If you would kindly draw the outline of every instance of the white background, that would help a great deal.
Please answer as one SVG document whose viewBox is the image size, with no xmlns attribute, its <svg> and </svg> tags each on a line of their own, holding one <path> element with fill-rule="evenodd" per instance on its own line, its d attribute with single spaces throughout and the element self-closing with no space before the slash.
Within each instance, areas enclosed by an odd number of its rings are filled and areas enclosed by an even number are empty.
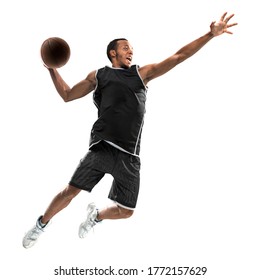
<svg viewBox="0 0 260 280">
<path fill-rule="evenodd" d="M 148 266 L 205 266 L 209 269 L 204 277 L 171 276 L 175 279 L 259 279 L 259 210 L 260 124 L 259 54 L 259 31 L 257 1 L 211 1 L 207 0 L 165 1 L 110 1 L 62 0 L 26 1 L 11 0 L 0 3 L 1 42 L 0 46 L 1 84 L 0 112 L 1 116 L 1 209 L 1 275 L 6 279 L 105 279 L 100 276 L 54 276 L 54 269 L 60 266 L 64 268 L 106 268 L 110 265 L 116 268 L 136 268 L 145 270 L 142 275 L 129 277 L 125 276 L 117 279 L 148 279 L 156 276 L 146 276 Z M 91 96 L 69 103 L 64 103 L 55 90 L 47 70 L 43 67 L 39 53 L 40 45 L 46 38 L 54 36 L 62 37 L 71 45 L 71 59 L 59 72 L 70 86 L 85 78 L 89 72 L 109 64 L 105 51 L 108 42 L 117 37 L 126 37 L 134 47 L 134 64 L 142 65 L 160 61 L 171 55 L 184 45 L 208 32 L 211 21 L 218 20 L 225 11 L 236 14 L 230 22 L 239 22 L 238 26 L 232 28 L 233 35 L 225 34 L 212 40 L 197 54 L 165 75 L 149 84 L 146 119 L 143 132 L 141 154 L 142 163 L 140 196 L 135 214 L 131 219 L 118 221 L 105 221 L 95 229 L 94 233 L 82 241 L 77 237 L 78 226 L 84 217 L 87 204 L 94 200 L 100 208 L 110 203 L 107 197 L 112 179 L 108 174 L 91 194 L 81 192 L 71 205 L 54 218 L 48 230 L 35 246 L 27 250 L 22 247 L 22 239 L 26 231 L 32 227 L 39 215 L 43 213 L 52 198 L 66 185 L 79 161 L 87 153 L 90 130 L 97 113 Z M 156 279 L 173 279 L 169 276 L 157 276 Z"/>
</svg>

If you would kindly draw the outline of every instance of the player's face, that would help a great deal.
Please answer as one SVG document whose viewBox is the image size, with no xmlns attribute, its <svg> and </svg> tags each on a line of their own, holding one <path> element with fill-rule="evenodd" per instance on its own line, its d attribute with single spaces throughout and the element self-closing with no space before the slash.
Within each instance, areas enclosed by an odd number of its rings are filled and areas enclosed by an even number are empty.
<svg viewBox="0 0 260 280">
<path fill-rule="evenodd" d="M 116 60 L 115 63 L 117 64 L 116 67 L 125 68 L 129 68 L 131 65 L 133 57 L 133 48 L 128 41 L 124 40 L 121 40 L 117 42 L 116 57 L 115 55 Z"/>
</svg>

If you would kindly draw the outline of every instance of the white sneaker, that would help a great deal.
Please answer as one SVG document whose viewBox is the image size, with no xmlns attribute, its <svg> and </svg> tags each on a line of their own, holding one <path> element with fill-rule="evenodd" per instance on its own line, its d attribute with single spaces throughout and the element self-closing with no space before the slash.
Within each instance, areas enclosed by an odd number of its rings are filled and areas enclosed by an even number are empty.
<svg viewBox="0 0 260 280">
<path fill-rule="evenodd" d="M 98 214 L 98 210 L 97 210 L 95 205 L 94 203 L 90 203 L 87 208 L 87 217 L 85 221 L 80 224 L 78 234 L 80 238 L 85 238 L 88 233 L 98 222 L 96 219 Z"/>
<path fill-rule="evenodd" d="M 39 237 L 44 231 L 47 225 L 43 227 L 42 227 L 40 223 L 40 219 L 43 217 L 41 215 L 37 220 L 36 225 L 30 230 L 26 233 L 23 239 L 23 247 L 27 249 L 27 248 L 31 248 L 37 241 Z"/>
</svg>

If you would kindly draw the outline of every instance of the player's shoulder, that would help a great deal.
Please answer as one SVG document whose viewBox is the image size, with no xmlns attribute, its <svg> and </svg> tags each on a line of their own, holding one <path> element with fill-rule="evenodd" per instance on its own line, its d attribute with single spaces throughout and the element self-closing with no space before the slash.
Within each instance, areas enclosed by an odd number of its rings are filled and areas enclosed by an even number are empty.
<svg viewBox="0 0 260 280">
<path fill-rule="evenodd" d="M 138 68 L 138 69 L 140 76 L 144 82 L 145 84 L 146 85 L 151 79 L 151 77 L 155 67 L 155 64 L 149 64 L 142 66 Z"/>
</svg>

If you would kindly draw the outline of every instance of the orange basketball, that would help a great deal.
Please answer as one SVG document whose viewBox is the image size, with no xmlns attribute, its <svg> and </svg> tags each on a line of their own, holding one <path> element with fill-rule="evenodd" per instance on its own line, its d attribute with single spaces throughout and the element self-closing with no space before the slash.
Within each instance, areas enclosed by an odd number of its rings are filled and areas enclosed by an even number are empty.
<svg viewBox="0 0 260 280">
<path fill-rule="evenodd" d="M 68 44 L 64 39 L 57 37 L 50 37 L 43 42 L 41 48 L 41 56 L 44 63 L 47 67 L 52 68 L 59 68 L 65 65 L 68 61 L 70 57 L 70 48 Z"/>
</svg>

